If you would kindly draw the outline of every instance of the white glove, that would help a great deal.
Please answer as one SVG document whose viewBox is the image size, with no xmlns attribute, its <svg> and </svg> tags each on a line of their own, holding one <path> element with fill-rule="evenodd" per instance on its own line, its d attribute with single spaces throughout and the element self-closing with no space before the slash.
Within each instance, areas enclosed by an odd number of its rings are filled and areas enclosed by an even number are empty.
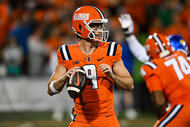
<svg viewBox="0 0 190 127">
<path fill-rule="evenodd" d="M 121 25 L 121 27 L 123 30 L 126 36 L 128 36 L 132 34 L 133 34 L 134 27 L 133 26 L 133 22 L 131 16 L 128 14 L 122 14 L 122 16 L 121 14 L 119 18 L 118 18 Z"/>
</svg>

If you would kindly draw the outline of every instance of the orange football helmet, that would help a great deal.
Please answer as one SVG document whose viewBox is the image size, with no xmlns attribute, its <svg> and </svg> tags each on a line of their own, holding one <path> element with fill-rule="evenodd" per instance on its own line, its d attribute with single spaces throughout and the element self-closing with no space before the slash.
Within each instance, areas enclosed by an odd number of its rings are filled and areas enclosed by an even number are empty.
<svg viewBox="0 0 190 127">
<path fill-rule="evenodd" d="M 105 19 L 103 14 L 100 9 L 97 8 L 93 6 L 81 6 L 83 7 L 79 7 L 73 14 L 72 19 L 72 29 L 75 34 L 80 37 L 86 39 L 90 39 L 97 43 L 98 43 L 102 41 L 107 41 L 109 33 L 108 29 L 107 31 L 103 24 L 108 22 L 108 19 Z M 91 28 L 89 25 L 93 23 L 101 23 L 101 30 L 96 30 Z M 101 33 L 101 38 L 99 34 L 98 36 L 95 34 L 96 32 Z"/>
<path fill-rule="evenodd" d="M 149 36 L 146 41 L 145 44 L 145 48 L 147 52 L 147 53 L 150 57 L 151 59 L 158 58 L 162 58 L 168 55 L 172 52 L 169 40 L 167 37 L 167 36 L 157 33 L 152 34 L 154 35 L 149 35 Z"/>
</svg>

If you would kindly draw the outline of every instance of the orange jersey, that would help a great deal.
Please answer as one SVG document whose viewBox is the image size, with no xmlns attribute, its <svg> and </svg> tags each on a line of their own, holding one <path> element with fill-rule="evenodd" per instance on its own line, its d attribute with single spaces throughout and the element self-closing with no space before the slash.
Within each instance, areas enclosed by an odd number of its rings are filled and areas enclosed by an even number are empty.
<svg viewBox="0 0 190 127">
<path fill-rule="evenodd" d="M 76 113 L 91 114 L 100 114 L 110 112 L 114 112 L 113 91 L 114 93 L 114 83 L 112 79 L 111 79 L 99 69 L 99 65 L 104 63 L 109 65 L 112 67 L 114 62 L 121 60 L 122 52 L 121 46 L 114 42 L 102 42 L 98 47 L 92 54 L 88 55 L 81 51 L 79 47 L 79 44 L 69 45 L 63 45 L 59 48 L 57 53 L 58 57 L 58 64 L 65 66 L 68 70 L 74 67 L 79 66 L 84 68 L 86 72 L 88 79 L 86 87 L 84 91 L 82 92 L 81 97 L 75 98 L 74 103 L 75 101 L 75 109 Z"/>
<path fill-rule="evenodd" d="M 142 76 L 146 82 L 146 84 L 150 92 L 158 90 L 163 91 L 168 102 L 172 104 L 186 104 L 186 103 L 190 104 L 190 63 L 187 59 L 187 55 L 180 51 L 178 51 L 165 58 L 152 60 L 151 62 L 147 62 L 141 67 L 141 71 L 140 72 Z"/>
</svg>

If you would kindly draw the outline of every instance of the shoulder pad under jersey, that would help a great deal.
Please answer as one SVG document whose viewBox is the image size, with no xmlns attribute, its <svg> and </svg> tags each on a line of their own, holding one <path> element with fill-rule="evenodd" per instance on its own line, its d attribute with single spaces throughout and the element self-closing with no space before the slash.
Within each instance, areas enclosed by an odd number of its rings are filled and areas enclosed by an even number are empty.
<svg viewBox="0 0 190 127">
<path fill-rule="evenodd" d="M 157 65 L 153 62 L 145 62 L 142 66 L 140 70 L 140 72 L 141 76 L 145 79 L 151 76 L 154 72 L 154 71 L 157 67 Z"/>
</svg>

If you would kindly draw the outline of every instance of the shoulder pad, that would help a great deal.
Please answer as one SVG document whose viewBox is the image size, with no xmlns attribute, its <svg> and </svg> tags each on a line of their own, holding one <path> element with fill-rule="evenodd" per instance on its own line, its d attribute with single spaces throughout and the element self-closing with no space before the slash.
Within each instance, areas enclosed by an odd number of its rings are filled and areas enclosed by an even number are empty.
<svg viewBox="0 0 190 127">
<path fill-rule="evenodd" d="M 179 51 L 186 55 L 188 55 L 188 52 L 182 49 L 178 49 L 177 51 Z"/>
<path fill-rule="evenodd" d="M 144 65 L 146 65 L 153 69 L 156 69 L 157 67 L 157 65 L 155 63 L 151 62 L 145 62 Z"/>
<path fill-rule="evenodd" d="M 141 76 L 145 79 L 153 75 L 154 74 L 154 70 L 158 67 L 157 66 L 155 63 L 151 62 L 147 62 L 141 67 L 140 72 Z"/>
</svg>

